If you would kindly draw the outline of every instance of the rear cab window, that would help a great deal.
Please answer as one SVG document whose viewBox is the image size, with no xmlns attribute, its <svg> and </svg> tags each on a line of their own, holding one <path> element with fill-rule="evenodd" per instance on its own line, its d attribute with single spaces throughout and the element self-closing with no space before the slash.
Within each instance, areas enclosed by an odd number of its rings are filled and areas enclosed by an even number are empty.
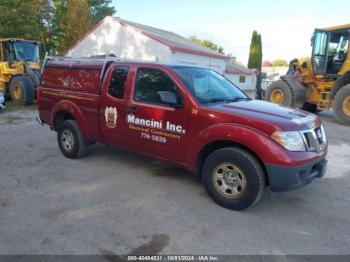
<svg viewBox="0 0 350 262">
<path fill-rule="evenodd" d="M 124 93 L 127 79 L 130 68 L 129 66 L 118 66 L 113 69 L 108 88 L 108 94 L 113 97 L 118 99 L 122 99 L 124 97 Z"/>
</svg>

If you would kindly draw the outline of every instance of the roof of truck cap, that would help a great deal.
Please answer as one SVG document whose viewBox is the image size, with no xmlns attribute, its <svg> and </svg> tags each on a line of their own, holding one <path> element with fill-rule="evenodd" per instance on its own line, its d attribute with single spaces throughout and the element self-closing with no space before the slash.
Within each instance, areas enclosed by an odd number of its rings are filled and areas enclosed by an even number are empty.
<svg viewBox="0 0 350 262">
<path fill-rule="evenodd" d="M 48 60 L 45 66 L 48 67 L 53 67 L 78 69 L 79 68 L 90 69 L 101 70 L 104 64 L 104 61 L 100 60 Z"/>
<path fill-rule="evenodd" d="M 184 68 L 201 68 L 199 67 L 185 65 L 171 64 L 163 63 L 148 61 L 144 61 L 122 60 L 114 60 L 92 59 L 83 59 L 81 60 L 77 59 L 69 60 L 71 59 L 64 60 L 66 59 L 58 60 L 47 60 L 46 67 L 56 68 L 81 69 L 101 70 L 104 66 L 107 61 L 111 63 L 119 64 L 124 65 L 129 65 L 150 66 L 154 66 L 171 68 L 175 68 L 179 67 Z M 203 69 L 208 69 L 207 67 Z"/>
</svg>

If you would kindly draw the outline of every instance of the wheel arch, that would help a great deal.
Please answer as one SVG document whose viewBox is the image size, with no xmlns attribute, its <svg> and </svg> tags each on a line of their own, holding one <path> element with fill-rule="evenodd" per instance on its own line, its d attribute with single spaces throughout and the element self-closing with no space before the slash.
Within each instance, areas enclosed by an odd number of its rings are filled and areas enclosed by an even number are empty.
<svg viewBox="0 0 350 262">
<path fill-rule="evenodd" d="M 200 179 L 202 175 L 202 169 L 205 161 L 210 154 L 219 149 L 227 147 L 236 147 L 246 151 L 256 158 L 256 159 L 260 164 L 264 171 L 267 184 L 268 186 L 269 182 L 269 178 L 268 177 L 266 168 L 263 161 L 256 152 L 247 146 L 241 143 L 231 140 L 216 140 L 210 142 L 203 146 L 198 155 L 196 159 L 196 174 Z"/>
<path fill-rule="evenodd" d="M 51 128 L 56 131 L 57 131 L 58 126 L 62 121 L 67 120 L 75 120 L 79 126 L 83 135 L 84 138 L 88 141 L 90 141 L 91 134 L 90 133 L 84 116 L 82 112 L 79 108 L 79 107 L 70 101 L 66 100 L 62 100 L 56 104 L 52 111 L 51 120 Z"/>
</svg>

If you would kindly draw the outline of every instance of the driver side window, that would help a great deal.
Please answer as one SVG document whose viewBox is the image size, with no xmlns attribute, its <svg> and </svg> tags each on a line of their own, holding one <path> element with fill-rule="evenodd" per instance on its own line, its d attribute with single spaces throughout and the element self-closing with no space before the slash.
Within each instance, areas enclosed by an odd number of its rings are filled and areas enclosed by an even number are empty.
<svg viewBox="0 0 350 262">
<path fill-rule="evenodd" d="M 181 103 L 181 96 L 179 91 L 176 85 L 170 78 L 166 73 L 158 69 L 148 68 L 139 68 L 137 74 L 134 93 L 134 99 L 135 101 L 144 103 L 168 106 L 161 101 L 159 93 L 165 91 L 173 93 L 176 96 L 178 103 Z"/>
</svg>

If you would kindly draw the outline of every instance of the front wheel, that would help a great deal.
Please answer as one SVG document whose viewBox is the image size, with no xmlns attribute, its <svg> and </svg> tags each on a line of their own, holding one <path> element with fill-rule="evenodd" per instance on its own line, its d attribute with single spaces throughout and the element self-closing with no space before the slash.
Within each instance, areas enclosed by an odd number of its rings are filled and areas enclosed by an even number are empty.
<svg viewBox="0 0 350 262">
<path fill-rule="evenodd" d="M 350 125 L 350 84 L 347 84 L 338 91 L 335 97 L 334 102 L 333 109 L 336 117 L 338 121 L 342 124 L 346 125 Z"/>
<path fill-rule="evenodd" d="M 57 133 L 57 139 L 59 147 L 64 156 L 68 158 L 73 158 L 71 159 L 83 157 L 87 153 L 87 149 L 88 145 L 83 137 L 80 129 L 76 121 L 72 120 L 65 120 L 59 125 Z"/>
<path fill-rule="evenodd" d="M 262 195 L 265 187 L 265 174 L 261 165 L 256 158 L 246 151 L 235 147 L 230 147 L 219 149 L 210 154 L 206 160 L 203 167 L 203 179 L 207 190 L 209 194 L 216 203 L 226 208 L 234 210 L 242 210 L 254 205 L 254 204 L 258 202 Z"/>
<path fill-rule="evenodd" d="M 293 92 L 289 85 L 288 85 L 286 81 L 282 80 L 279 80 L 272 82 L 268 87 L 266 91 L 265 98 L 265 100 L 276 104 L 289 106 L 292 107 L 294 106 L 294 97 Z"/>
<path fill-rule="evenodd" d="M 34 86 L 31 80 L 23 76 L 15 76 L 11 79 L 10 83 L 9 88 L 12 100 L 14 104 L 26 105 L 30 105 L 34 102 L 35 90 Z"/>
</svg>

